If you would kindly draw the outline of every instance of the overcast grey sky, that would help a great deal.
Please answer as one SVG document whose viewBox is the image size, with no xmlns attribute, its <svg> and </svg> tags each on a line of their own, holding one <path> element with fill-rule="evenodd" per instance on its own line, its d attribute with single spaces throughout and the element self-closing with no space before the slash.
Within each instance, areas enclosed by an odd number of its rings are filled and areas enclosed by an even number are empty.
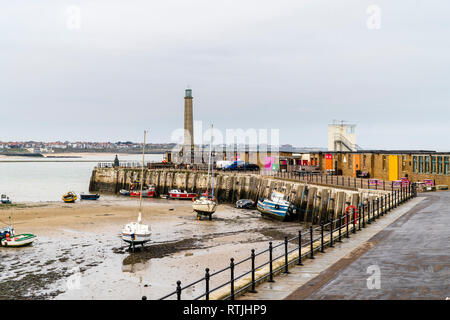
<svg viewBox="0 0 450 320">
<path fill-rule="evenodd" d="M 183 95 L 187 84 L 194 90 L 194 120 L 204 120 L 207 127 L 212 121 L 216 128 L 280 128 L 280 142 L 301 146 L 327 146 L 327 124 L 333 119 L 344 119 L 356 124 L 358 144 L 368 149 L 427 149 L 450 150 L 449 128 L 450 74 L 450 1 L 376 0 L 160 0 L 96 0 L 30 0 L 18 1 L 0 0 L 0 140 L 79 140 L 96 141 L 141 140 L 143 129 L 150 129 L 150 142 L 169 142 L 172 130 L 183 126 Z M 369 29 L 367 7 L 377 5 L 381 10 L 380 29 Z M 70 5 L 80 9 L 80 25 L 74 22 Z"/>
</svg>

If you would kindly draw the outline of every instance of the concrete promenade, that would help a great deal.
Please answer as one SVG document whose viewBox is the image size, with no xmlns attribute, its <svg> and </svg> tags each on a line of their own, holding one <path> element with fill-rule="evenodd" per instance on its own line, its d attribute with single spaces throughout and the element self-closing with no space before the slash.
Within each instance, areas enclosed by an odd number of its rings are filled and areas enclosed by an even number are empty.
<svg viewBox="0 0 450 320">
<path fill-rule="evenodd" d="M 290 268 L 291 274 L 277 276 L 274 283 L 264 283 L 256 287 L 257 293 L 247 293 L 239 298 L 252 300 L 267 299 L 435 299 L 444 299 L 450 296 L 450 192 L 435 192 L 437 193 L 422 194 L 377 220 L 368 227 L 350 236 L 341 243 L 336 243 L 334 248 L 326 248 L 324 254 L 317 254 L 314 260 L 308 259 L 304 261 L 304 265 Z M 379 289 L 376 286 L 374 270 L 379 270 Z M 369 285 L 375 285 L 375 288 L 369 289 Z"/>
</svg>

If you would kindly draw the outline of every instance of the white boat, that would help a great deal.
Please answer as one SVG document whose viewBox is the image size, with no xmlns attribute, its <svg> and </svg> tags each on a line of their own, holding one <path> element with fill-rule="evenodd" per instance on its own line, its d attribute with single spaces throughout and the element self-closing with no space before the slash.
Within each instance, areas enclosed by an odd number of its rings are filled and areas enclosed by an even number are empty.
<svg viewBox="0 0 450 320">
<path fill-rule="evenodd" d="M 214 198 L 204 197 L 200 197 L 200 198 L 194 201 L 192 205 L 194 210 L 195 211 L 199 214 L 207 215 L 211 220 L 211 215 L 216 211 L 217 205 L 217 204 Z"/>
<path fill-rule="evenodd" d="M 212 214 L 216 211 L 217 205 L 216 200 L 214 196 L 214 177 L 213 172 L 214 162 L 211 163 L 212 153 L 212 137 L 213 127 L 211 124 L 211 135 L 209 156 L 208 169 L 208 176 L 207 189 L 204 195 L 198 199 L 194 200 L 192 205 L 195 212 L 197 212 L 197 219 L 201 220 L 201 215 L 205 215 L 209 217 L 210 221 L 212 218 Z M 211 193 L 209 193 L 210 182 L 211 184 Z"/>
<path fill-rule="evenodd" d="M 122 240 L 127 243 L 134 249 L 135 245 L 143 245 L 147 242 L 151 240 L 151 234 L 150 229 L 148 225 L 142 223 L 142 204 L 143 184 L 145 157 L 146 131 L 144 131 L 143 157 L 141 173 L 141 186 L 139 195 L 140 201 L 138 218 L 136 222 L 131 222 L 125 225 L 122 231 L 121 236 Z"/>
<path fill-rule="evenodd" d="M 11 204 L 10 198 L 7 195 L 3 194 L 2 194 L 0 198 L 0 203 L 5 204 Z"/>
<path fill-rule="evenodd" d="M 15 235 L 14 229 L 10 226 L 0 229 L 0 244 L 1 246 L 10 247 L 20 247 L 24 246 L 29 245 L 37 238 L 35 235 L 31 234 L 23 234 Z"/>
</svg>

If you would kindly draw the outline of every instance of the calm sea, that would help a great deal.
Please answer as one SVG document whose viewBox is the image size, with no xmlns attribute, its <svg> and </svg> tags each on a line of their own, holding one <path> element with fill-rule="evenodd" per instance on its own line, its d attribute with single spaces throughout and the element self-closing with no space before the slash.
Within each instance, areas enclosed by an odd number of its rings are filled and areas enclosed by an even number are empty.
<svg viewBox="0 0 450 320">
<path fill-rule="evenodd" d="M 114 160 L 114 156 L 98 154 L 99 155 L 88 155 L 75 159 L 62 159 L 64 158 L 52 159 L 56 162 L 45 162 L 46 158 L 0 158 L 0 194 L 5 194 L 9 196 L 12 202 L 34 202 L 61 201 L 61 195 L 68 191 L 73 191 L 78 194 L 83 193 L 88 193 L 89 183 L 92 171 L 98 162 Z M 119 155 L 119 161 L 142 161 L 142 155 Z M 145 156 L 145 161 L 160 161 L 164 158 L 162 154 L 149 154 Z M 76 160 L 90 160 L 94 162 L 82 162 Z M 68 160 L 75 162 L 64 162 Z M 29 162 L 31 160 L 36 162 Z"/>
</svg>

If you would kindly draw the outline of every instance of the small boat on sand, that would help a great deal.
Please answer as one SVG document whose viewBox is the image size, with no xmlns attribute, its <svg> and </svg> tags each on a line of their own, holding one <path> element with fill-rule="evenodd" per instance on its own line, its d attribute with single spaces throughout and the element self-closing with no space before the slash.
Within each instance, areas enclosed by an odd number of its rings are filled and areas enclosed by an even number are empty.
<svg viewBox="0 0 450 320">
<path fill-rule="evenodd" d="M 100 195 L 98 194 L 81 194 L 80 196 L 80 200 L 95 200 L 99 199 Z"/>
<path fill-rule="evenodd" d="M 119 192 L 120 195 L 125 196 L 130 196 L 130 191 L 125 189 L 121 189 Z"/>
<path fill-rule="evenodd" d="M 27 233 L 28 234 L 23 234 L 15 235 L 14 230 L 11 226 L 10 226 L 0 229 L 0 244 L 1 246 L 10 247 L 20 247 L 25 246 L 30 244 L 37 238 L 35 235 Z"/>
<path fill-rule="evenodd" d="M 8 196 L 4 194 L 2 194 L 0 198 L 0 203 L 5 204 L 11 204 L 11 202 Z"/>
<path fill-rule="evenodd" d="M 236 202 L 236 206 L 237 208 L 246 209 L 250 209 L 255 207 L 255 202 L 253 200 L 249 199 L 241 199 Z"/>
<path fill-rule="evenodd" d="M 69 192 L 67 193 L 62 196 L 62 200 L 66 203 L 74 203 L 77 199 L 77 195 L 73 192 Z"/>
<path fill-rule="evenodd" d="M 207 216 L 212 221 L 212 214 L 216 212 L 217 204 L 214 194 L 214 176 L 213 165 L 214 161 L 212 161 L 212 137 L 213 127 L 211 124 L 211 138 L 209 154 L 208 169 L 208 176 L 207 189 L 205 193 L 198 199 L 193 200 L 193 209 L 197 214 L 197 219 L 200 220 L 202 215 Z M 211 187 L 211 191 L 210 193 L 209 187 Z"/>
<path fill-rule="evenodd" d="M 277 220 L 286 221 L 292 218 L 297 213 L 297 209 L 295 205 L 288 200 L 282 192 L 273 191 L 269 198 L 261 198 L 257 203 L 257 209 L 261 214 L 263 216 L 269 217 Z"/>
<path fill-rule="evenodd" d="M 150 198 L 155 196 L 155 186 L 151 185 L 148 189 L 144 190 L 142 190 L 142 197 Z M 134 197 L 139 197 L 141 194 L 140 190 L 133 190 L 129 192 L 129 196 Z"/>
<path fill-rule="evenodd" d="M 195 193 L 190 193 L 185 190 L 179 189 L 173 189 L 169 191 L 169 195 L 168 198 L 171 199 L 179 199 L 184 200 L 189 199 L 191 200 L 197 198 L 197 194 Z"/>
<path fill-rule="evenodd" d="M 142 180 L 139 195 L 139 209 L 138 218 L 136 222 L 134 221 L 127 224 L 123 228 L 121 233 L 121 237 L 123 241 L 129 244 L 130 248 L 134 251 L 135 245 L 143 245 L 151 240 L 151 234 L 150 229 L 148 225 L 142 223 L 142 209 L 143 187 L 143 178 Z M 141 177 L 142 179 L 144 175 L 145 154 L 146 136 L 146 131 L 144 131 L 144 141 L 143 145 Z"/>
</svg>

